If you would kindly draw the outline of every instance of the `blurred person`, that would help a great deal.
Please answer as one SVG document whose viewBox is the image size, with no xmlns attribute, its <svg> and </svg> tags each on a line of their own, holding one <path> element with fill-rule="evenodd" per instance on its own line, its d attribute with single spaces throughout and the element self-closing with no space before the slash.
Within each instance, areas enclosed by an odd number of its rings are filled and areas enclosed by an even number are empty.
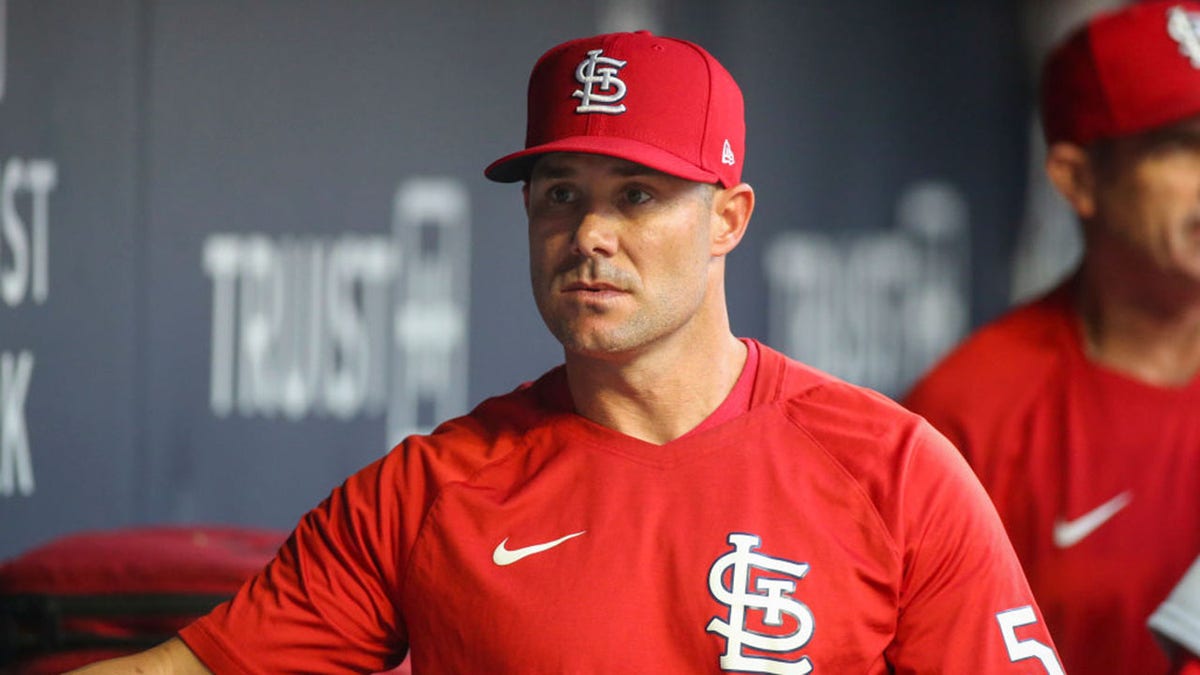
<svg viewBox="0 0 1200 675">
<path fill-rule="evenodd" d="M 529 79 L 526 148 L 491 163 L 484 173 L 494 181 L 523 183 L 533 296 L 545 323 L 563 347 L 564 364 L 426 435 L 412 437 L 349 479 L 303 519 L 276 558 L 232 599 L 164 644 L 139 655 L 86 668 L 85 672 L 369 672 L 393 666 L 410 650 L 414 673 L 1063 673 L 1020 567 L 986 494 L 954 448 L 924 421 L 878 394 L 838 381 L 730 331 L 724 288 L 725 258 L 742 241 L 756 198 L 741 178 L 745 144 L 742 94 L 731 76 L 708 52 L 693 43 L 639 32 L 602 35 L 561 43 L 538 60 Z"/>
<path fill-rule="evenodd" d="M 1200 3 L 1148 2 L 1099 14 L 1062 40 L 1045 60 L 1041 84 L 1041 108 L 1046 144 L 1046 174 L 1081 223 L 1084 248 L 1078 268 L 1057 288 L 978 330 L 914 386 L 903 403 L 930 421 L 959 447 L 997 505 L 1069 673 L 1163 673 L 1169 665 L 1145 624 L 1200 551 L 1200 229 Z"/>
<path fill-rule="evenodd" d="M 1013 303 L 1024 303 L 1041 295 L 1067 277 L 1078 264 L 1082 249 L 1082 239 L 1076 217 L 1046 176 L 1044 170 L 1046 145 L 1036 106 L 1030 113 L 1027 137 L 1024 205 L 1010 261 L 1009 300 Z M 1031 80 L 1037 81 L 1047 53 L 1071 31 L 1093 15 L 1128 4 L 1125 0 L 1022 0 L 1021 5 L 1021 29 L 1022 61 Z"/>
</svg>

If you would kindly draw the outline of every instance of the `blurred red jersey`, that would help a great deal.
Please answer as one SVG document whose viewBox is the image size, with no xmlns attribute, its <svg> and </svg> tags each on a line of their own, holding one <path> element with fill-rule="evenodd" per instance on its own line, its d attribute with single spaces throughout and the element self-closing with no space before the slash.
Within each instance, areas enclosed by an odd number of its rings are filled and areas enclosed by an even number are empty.
<svg viewBox="0 0 1200 675">
<path fill-rule="evenodd" d="M 1169 663 L 1147 628 L 1146 620 L 1200 553 L 1200 377 L 1181 388 L 1154 387 L 1087 361 L 1067 284 L 1039 301 L 1013 311 L 969 338 L 918 384 L 904 401 L 957 445 L 981 479 L 1001 515 L 1069 673 L 1166 673 Z"/>
</svg>

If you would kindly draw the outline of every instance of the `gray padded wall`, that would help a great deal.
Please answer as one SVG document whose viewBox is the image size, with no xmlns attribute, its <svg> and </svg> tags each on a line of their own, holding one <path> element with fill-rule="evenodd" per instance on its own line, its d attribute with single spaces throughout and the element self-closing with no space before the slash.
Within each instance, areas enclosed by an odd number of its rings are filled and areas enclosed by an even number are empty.
<svg viewBox="0 0 1200 675">
<path fill-rule="evenodd" d="M 561 358 L 529 299 L 520 187 L 485 182 L 481 167 L 523 142 L 525 79 L 538 54 L 563 39 L 611 28 L 622 16 L 706 45 L 741 81 L 748 105 L 747 178 L 760 200 L 749 237 L 730 259 L 729 295 L 734 328 L 895 395 L 949 341 L 1006 306 L 1008 258 L 1021 208 L 1028 101 L 1013 9 L 1000 0 L 911 3 L 522 1 L 360 2 L 119 1 L 82 3 L 0 0 L 4 13 L 0 157 L 6 168 L 0 224 L 0 366 L 0 558 L 73 530 L 145 523 L 217 523 L 287 528 L 350 472 L 381 455 L 400 437 L 534 377 Z M 841 269 L 824 278 L 803 275 L 833 261 Z"/>
</svg>

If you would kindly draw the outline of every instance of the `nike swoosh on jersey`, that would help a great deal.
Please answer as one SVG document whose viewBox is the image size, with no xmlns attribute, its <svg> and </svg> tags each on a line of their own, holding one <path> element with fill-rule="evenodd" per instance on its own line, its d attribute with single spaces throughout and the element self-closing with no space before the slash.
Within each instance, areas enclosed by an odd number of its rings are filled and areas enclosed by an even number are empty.
<svg viewBox="0 0 1200 675">
<path fill-rule="evenodd" d="M 580 531 L 549 542 L 519 548 L 510 550 L 506 548 L 507 537 L 493 550 L 493 562 L 500 567 L 512 564 L 526 557 L 546 551 L 555 547 L 566 541 L 584 534 L 587 531 Z"/>
<path fill-rule="evenodd" d="M 1132 499 L 1132 494 L 1129 490 L 1118 495 L 1101 505 L 1079 517 L 1068 521 L 1061 518 L 1057 519 L 1053 528 L 1053 537 L 1055 545 L 1059 548 L 1064 549 L 1075 545 L 1091 534 L 1129 504 Z"/>
</svg>

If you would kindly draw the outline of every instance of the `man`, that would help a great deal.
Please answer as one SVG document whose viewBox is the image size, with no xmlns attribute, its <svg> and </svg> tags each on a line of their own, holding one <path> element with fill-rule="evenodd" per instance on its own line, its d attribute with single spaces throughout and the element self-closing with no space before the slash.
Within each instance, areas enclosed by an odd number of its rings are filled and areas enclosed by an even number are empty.
<svg viewBox="0 0 1200 675">
<path fill-rule="evenodd" d="M 277 558 L 231 601 L 137 662 L 148 669 L 166 662 L 184 672 L 273 672 L 373 671 L 392 666 L 410 649 L 415 673 L 824 673 L 865 672 L 1062 673 L 1003 527 L 965 462 L 930 426 L 885 398 L 834 380 L 730 331 L 724 291 L 724 259 L 742 239 L 754 207 L 754 192 L 742 179 L 744 128 L 741 92 L 728 72 L 699 45 L 641 32 L 603 35 L 560 44 L 537 61 L 530 80 L 526 148 L 493 163 L 484 173 L 495 181 L 524 183 L 533 294 L 546 324 L 563 346 L 565 364 L 423 437 L 413 437 L 353 477 L 304 518 Z"/>
<path fill-rule="evenodd" d="M 1147 620 L 1200 550 L 1200 243 L 1200 3 L 1152 1 L 1096 16 L 1053 50 L 1044 64 L 1041 99 L 1049 179 L 1078 215 L 1085 249 L 1077 271 L 1049 295 L 1015 310 L 975 334 L 929 373 L 904 400 L 959 446 L 997 505 L 1069 673 L 1163 673 L 1169 666 L 1146 627 Z"/>
</svg>

